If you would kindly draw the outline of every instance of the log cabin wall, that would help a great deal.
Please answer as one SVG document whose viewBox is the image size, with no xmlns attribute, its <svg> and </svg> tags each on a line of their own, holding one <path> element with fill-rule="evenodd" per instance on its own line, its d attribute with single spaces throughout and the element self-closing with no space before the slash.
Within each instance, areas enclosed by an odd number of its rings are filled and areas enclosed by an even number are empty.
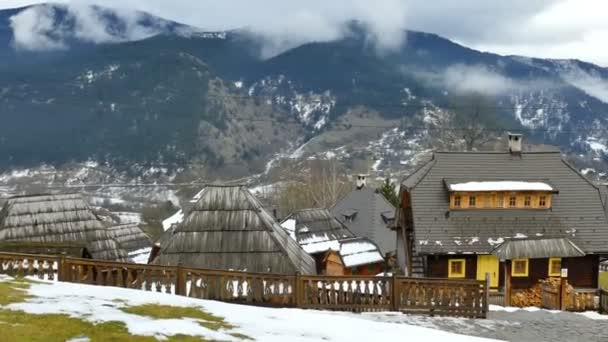
<svg viewBox="0 0 608 342">
<path fill-rule="evenodd" d="M 574 288 L 597 288 L 598 284 L 598 280 L 599 256 L 595 255 L 586 255 L 588 256 L 576 258 L 562 258 L 562 268 L 568 268 L 568 281 Z M 476 279 L 477 275 L 477 255 L 433 255 L 428 257 L 428 266 L 427 277 L 448 278 L 448 265 L 450 259 L 466 259 L 465 279 Z M 511 276 L 511 284 L 513 289 L 526 289 L 532 287 L 541 280 L 549 278 L 548 270 L 549 264 L 549 258 L 543 258 L 541 259 L 529 259 L 528 272 L 528 277 L 515 277 Z M 504 269 L 505 271 L 504 262 L 500 262 L 499 267 L 499 288 L 503 288 L 505 278 Z"/>
<path fill-rule="evenodd" d="M 550 209 L 552 205 L 552 194 L 548 192 L 454 192 L 450 194 L 450 209 L 500 209 Z M 510 206 L 509 199 L 513 196 L 517 197 L 515 206 Z M 475 197 L 475 206 L 470 205 L 470 197 Z M 529 197 L 530 201 L 529 206 L 526 206 L 526 197 Z M 460 197 L 460 206 L 456 202 L 456 197 Z M 541 205 L 541 196 L 544 200 L 544 205 Z"/>
<path fill-rule="evenodd" d="M 345 269 L 339 256 L 336 252 L 332 251 L 327 254 L 324 260 L 324 268 L 320 274 L 336 276 L 343 275 L 345 274 Z"/>
</svg>

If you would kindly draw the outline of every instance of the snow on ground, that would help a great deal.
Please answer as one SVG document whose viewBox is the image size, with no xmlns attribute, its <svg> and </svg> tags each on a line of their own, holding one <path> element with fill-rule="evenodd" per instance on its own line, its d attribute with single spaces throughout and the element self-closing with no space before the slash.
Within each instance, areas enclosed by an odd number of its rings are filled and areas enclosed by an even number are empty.
<svg viewBox="0 0 608 342">
<path fill-rule="evenodd" d="M 489 310 L 492 311 L 500 311 L 511 312 L 522 311 L 520 310 L 531 312 L 541 311 L 552 313 L 558 313 L 562 311 L 558 310 L 551 310 L 541 309 L 537 307 L 526 307 L 522 308 L 518 307 L 505 307 L 497 305 L 489 305 Z"/>
<path fill-rule="evenodd" d="M 221 330 L 215 331 L 202 327 L 195 319 L 155 319 L 126 313 L 120 310 L 121 307 L 148 304 L 155 304 L 186 307 L 198 307 L 214 315 L 224 317 L 226 322 L 238 327 L 230 333 L 241 333 L 260 341 L 288 341 L 292 342 L 307 341 L 368 341 L 391 340 L 402 338 L 415 341 L 491 341 L 491 340 L 452 333 L 414 325 L 367 319 L 361 315 L 349 313 L 337 313 L 295 309 L 276 309 L 237 305 L 196 299 L 160 293 L 145 292 L 136 290 L 66 283 L 45 283 L 33 283 L 28 291 L 33 297 L 22 303 L 10 304 L 7 308 L 35 314 L 61 313 L 95 323 L 114 321 L 124 322 L 131 334 L 161 337 L 183 334 L 233 342 L 236 338 Z"/>
</svg>

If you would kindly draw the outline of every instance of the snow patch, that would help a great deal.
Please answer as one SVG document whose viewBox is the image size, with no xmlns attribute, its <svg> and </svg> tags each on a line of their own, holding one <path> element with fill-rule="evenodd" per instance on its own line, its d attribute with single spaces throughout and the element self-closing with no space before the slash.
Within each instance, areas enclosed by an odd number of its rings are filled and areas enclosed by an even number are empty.
<svg viewBox="0 0 608 342">
<path fill-rule="evenodd" d="M 461 191 L 465 192 L 472 191 L 553 191 L 553 187 L 548 184 L 540 182 L 512 181 L 473 181 L 471 182 L 449 184 L 450 191 Z"/>
</svg>

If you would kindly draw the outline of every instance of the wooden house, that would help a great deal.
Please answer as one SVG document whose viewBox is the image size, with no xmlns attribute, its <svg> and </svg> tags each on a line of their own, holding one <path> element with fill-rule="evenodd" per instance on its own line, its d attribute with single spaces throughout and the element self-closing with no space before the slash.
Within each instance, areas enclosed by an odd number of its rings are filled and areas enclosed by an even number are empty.
<svg viewBox="0 0 608 342">
<path fill-rule="evenodd" d="M 384 259 L 377 245 L 368 239 L 357 237 L 344 225 L 339 221 L 326 209 L 303 209 L 295 212 L 286 217 L 281 224 L 294 240 L 308 253 L 315 258 L 318 274 L 335 275 L 360 274 L 371 274 L 376 270 L 380 270 L 376 274 L 384 271 Z"/>
<path fill-rule="evenodd" d="M 141 229 L 137 223 L 128 223 L 126 224 L 118 225 L 108 228 L 113 238 L 118 242 L 122 249 L 127 252 L 129 259 L 137 263 L 147 264 L 152 250 L 153 243 L 149 236 Z"/>
<path fill-rule="evenodd" d="M 90 256 L 95 259 L 126 261 L 128 258 L 126 253 L 94 214 L 82 196 L 78 194 L 63 194 L 59 195 L 40 195 L 15 197 L 8 199 L 0 213 L 0 241 L 8 250 L 26 252 L 41 251 L 45 253 L 57 252 L 61 254 L 68 254 L 82 256 Z"/>
<path fill-rule="evenodd" d="M 352 232 L 357 236 L 368 238 L 377 244 L 384 255 L 390 254 L 394 254 L 396 249 L 395 237 L 395 233 L 386 228 L 394 223 L 395 207 L 376 189 L 367 185 L 367 175 L 357 175 L 354 189 L 339 200 L 329 211 L 337 218 Z"/>
<path fill-rule="evenodd" d="M 431 160 L 419 168 L 402 182 L 400 192 L 400 206 L 397 212 L 395 228 L 397 232 L 399 265 L 410 275 L 418 276 L 483 279 L 488 272 L 491 277 L 491 288 L 504 288 L 505 283 L 516 290 L 530 287 L 542 279 L 561 276 L 561 269 L 567 269 L 567 281 L 576 288 L 597 288 L 600 256 L 608 254 L 608 222 L 605 214 L 599 189 L 564 160 L 558 150 L 531 152 L 521 151 L 522 136 L 513 134 L 509 138 L 509 149 L 503 152 L 435 152 Z"/>
<path fill-rule="evenodd" d="M 160 245 L 160 252 L 155 262 L 165 265 L 179 265 L 202 268 L 292 274 L 299 272 L 303 274 L 316 274 L 314 259 L 303 250 L 262 206 L 244 185 L 208 185 L 200 192 L 197 200 L 185 215 L 184 220 L 167 233 Z"/>
</svg>

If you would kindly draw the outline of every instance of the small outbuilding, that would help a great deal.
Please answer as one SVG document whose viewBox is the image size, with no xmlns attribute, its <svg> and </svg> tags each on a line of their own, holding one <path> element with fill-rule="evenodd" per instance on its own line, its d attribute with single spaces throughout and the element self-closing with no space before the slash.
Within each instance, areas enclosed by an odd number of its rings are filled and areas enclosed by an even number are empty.
<svg viewBox="0 0 608 342">
<path fill-rule="evenodd" d="M 90 255 L 94 259 L 125 261 L 129 260 L 127 254 L 91 210 L 88 204 L 80 194 L 60 194 L 58 195 L 45 195 L 19 196 L 8 199 L 0 213 L 0 243 L 10 244 L 13 252 L 16 245 L 20 244 L 28 251 L 32 251 L 34 244 L 38 250 L 48 245 L 47 251 L 57 250 L 59 245 L 65 251 L 65 245 L 69 246 L 70 254 L 75 253 L 85 255 L 85 252 L 80 248 L 86 248 L 86 255 Z"/>
<path fill-rule="evenodd" d="M 243 185 L 208 185 L 197 195 L 198 199 L 185 215 L 183 222 L 174 227 L 172 233 L 161 245 L 161 249 L 156 262 L 162 265 L 182 265 L 190 267 L 288 274 L 299 272 L 303 274 L 316 274 L 315 262 L 262 206 L 256 197 Z"/>
</svg>

